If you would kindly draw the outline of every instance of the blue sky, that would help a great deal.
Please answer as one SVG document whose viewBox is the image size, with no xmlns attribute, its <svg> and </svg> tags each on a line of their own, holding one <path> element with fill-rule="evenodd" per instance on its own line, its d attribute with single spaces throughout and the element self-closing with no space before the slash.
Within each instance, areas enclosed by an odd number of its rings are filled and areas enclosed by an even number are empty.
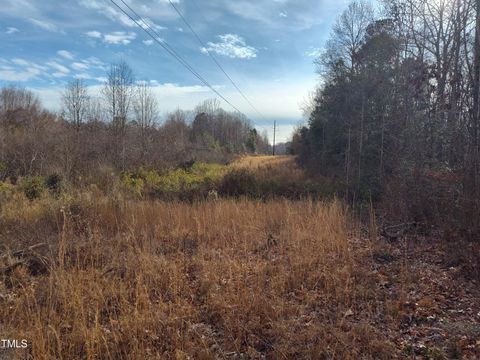
<svg viewBox="0 0 480 360">
<path fill-rule="evenodd" d="M 252 109 L 215 65 L 167 0 L 124 0 L 156 29 L 162 39 L 175 49 L 211 84 L 254 122 L 257 128 L 270 130 L 274 119 L 279 123 L 279 139 L 284 140 L 290 135 L 292 128 L 302 120 L 300 106 L 317 81 L 313 63 L 314 56 L 324 45 L 334 21 L 347 5 L 346 0 L 172 0 L 227 72 L 261 113 L 262 118 Z M 150 80 L 163 114 L 176 108 L 191 109 L 199 102 L 216 96 L 192 75 L 107 0 L 3 0 L 0 9 L 0 86 L 11 83 L 30 88 L 37 92 L 45 106 L 53 110 L 59 110 L 61 92 L 68 80 L 75 77 L 85 79 L 93 96 L 98 94 L 110 63 L 125 59 L 134 70 L 137 80 Z"/>
</svg>

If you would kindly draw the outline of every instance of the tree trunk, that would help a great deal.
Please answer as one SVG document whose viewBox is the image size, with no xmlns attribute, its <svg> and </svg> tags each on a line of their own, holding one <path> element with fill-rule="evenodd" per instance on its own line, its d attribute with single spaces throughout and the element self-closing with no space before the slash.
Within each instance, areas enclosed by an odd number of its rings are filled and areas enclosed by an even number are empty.
<svg viewBox="0 0 480 360">
<path fill-rule="evenodd" d="M 473 95 L 472 124 L 471 154 L 472 166 L 471 182 L 473 187 L 473 191 L 475 195 L 475 198 L 478 202 L 479 194 L 479 149 L 478 126 L 480 119 L 479 97 L 480 95 L 480 0 L 476 0 L 476 25 L 474 51 L 474 72 Z"/>
</svg>

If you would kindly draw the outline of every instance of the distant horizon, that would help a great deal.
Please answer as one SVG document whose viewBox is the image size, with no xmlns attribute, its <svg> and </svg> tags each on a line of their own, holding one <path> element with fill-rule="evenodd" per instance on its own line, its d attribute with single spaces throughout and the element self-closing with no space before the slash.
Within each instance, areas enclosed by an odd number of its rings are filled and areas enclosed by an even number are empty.
<svg viewBox="0 0 480 360">
<path fill-rule="evenodd" d="M 187 87 L 178 87 L 173 84 L 152 84 L 151 89 L 157 100 L 159 111 L 159 123 L 165 121 L 168 115 L 178 109 L 188 112 L 194 111 L 195 107 L 204 101 L 215 98 L 214 94 L 207 88 L 199 86 Z M 273 141 L 273 131 L 274 121 L 276 121 L 276 143 L 282 143 L 290 141 L 294 130 L 298 126 L 306 122 L 304 118 L 286 118 L 254 119 L 248 117 L 252 124 L 260 133 L 267 132 L 270 143 Z M 62 112 L 61 98 L 64 88 L 35 88 L 25 87 L 32 92 L 37 95 L 43 106 L 46 110 L 56 113 Z M 100 91 L 103 85 L 95 85 L 86 87 L 91 97 L 103 101 Z M 221 102 L 221 106 L 225 111 L 234 112 L 235 110 L 229 107 L 229 105 Z M 16 82 L 17 83 L 5 84 L 15 86 L 24 87 L 23 84 Z M 168 94 L 173 87 L 179 94 Z M 188 93 L 188 98 L 181 92 L 184 91 Z"/>
</svg>

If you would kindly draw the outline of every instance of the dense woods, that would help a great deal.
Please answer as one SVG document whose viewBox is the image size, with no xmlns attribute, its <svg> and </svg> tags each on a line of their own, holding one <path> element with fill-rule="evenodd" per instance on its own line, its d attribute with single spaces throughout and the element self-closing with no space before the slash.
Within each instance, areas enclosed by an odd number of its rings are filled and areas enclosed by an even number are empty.
<svg viewBox="0 0 480 360">
<path fill-rule="evenodd" d="M 292 148 L 299 156 L 299 161 L 312 172 L 336 177 L 343 185 L 345 198 L 358 202 L 380 201 L 386 217 L 400 221 L 428 221 L 456 231 L 464 237 L 471 238 L 479 234 L 480 215 L 479 96 L 479 79 L 480 59 L 478 2 L 471 0 L 386 0 L 377 15 L 368 3 L 360 0 L 352 2 L 336 22 L 324 52 L 316 61 L 318 73 L 323 77 L 310 107 L 308 126 L 298 128 L 294 135 Z"/>
<path fill-rule="evenodd" d="M 192 111 L 178 110 L 161 119 L 156 99 L 147 81 L 136 81 L 132 70 L 124 61 L 111 66 L 107 74 L 107 80 L 98 99 L 89 93 L 86 85 L 81 79 L 74 79 L 66 87 L 62 97 L 62 110 L 58 115 L 45 110 L 36 96 L 29 90 L 12 86 L 5 87 L 0 90 L 0 180 L 9 179 L 14 182 L 19 177 L 38 175 L 46 176 L 56 174 L 71 181 L 103 171 L 114 171 L 133 170 L 141 167 L 163 169 L 176 166 L 189 161 L 208 161 L 227 162 L 235 154 L 268 152 L 270 146 L 265 135 L 261 136 L 243 114 L 227 112 L 221 108 L 217 100 L 207 100 Z"/>
</svg>

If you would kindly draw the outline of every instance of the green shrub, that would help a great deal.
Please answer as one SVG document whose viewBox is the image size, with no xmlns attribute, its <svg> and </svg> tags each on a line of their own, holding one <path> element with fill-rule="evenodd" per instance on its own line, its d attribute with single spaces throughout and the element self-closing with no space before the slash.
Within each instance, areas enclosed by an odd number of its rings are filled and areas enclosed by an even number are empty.
<svg viewBox="0 0 480 360">
<path fill-rule="evenodd" d="M 136 177 L 143 179 L 145 182 L 145 184 L 154 185 L 160 182 L 161 180 L 161 176 L 156 170 L 144 168 L 145 167 L 141 167 L 136 174 Z"/>
<path fill-rule="evenodd" d="M 30 177 L 23 177 L 20 182 L 20 188 L 29 200 L 33 200 L 39 198 L 45 190 L 45 182 L 42 176 L 32 176 Z"/>
<path fill-rule="evenodd" d="M 162 174 L 157 173 L 153 170 L 148 170 L 142 169 L 135 175 L 145 180 L 145 190 L 150 196 L 172 199 L 170 198 L 185 199 L 190 200 L 196 198 L 200 198 L 214 188 L 216 183 L 223 175 L 226 171 L 226 166 L 219 164 L 209 164 L 197 162 L 190 162 L 184 166 L 169 170 Z"/>
<path fill-rule="evenodd" d="M 123 172 L 122 175 L 122 182 L 125 188 L 136 195 L 141 196 L 143 193 L 144 185 L 145 183 L 143 179 L 138 176 L 138 174 L 127 172 Z"/>
</svg>

